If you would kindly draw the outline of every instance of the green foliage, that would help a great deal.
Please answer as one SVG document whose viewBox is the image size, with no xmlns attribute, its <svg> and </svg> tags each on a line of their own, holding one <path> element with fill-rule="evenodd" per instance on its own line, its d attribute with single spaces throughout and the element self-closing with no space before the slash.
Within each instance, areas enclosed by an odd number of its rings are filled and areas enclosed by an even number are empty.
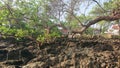
<svg viewBox="0 0 120 68">
<path fill-rule="evenodd" d="M 1 0 L 0 3 L 0 33 L 3 34 L 4 37 L 9 36 L 13 36 L 17 39 L 19 40 L 23 38 L 24 37 L 30 36 L 34 38 L 39 41 L 43 42 L 48 41 L 53 38 L 61 36 L 59 29 L 56 27 L 52 27 L 52 28 L 48 34 L 45 29 L 50 27 L 56 24 L 56 22 L 60 23 L 62 21 L 58 21 L 55 16 L 57 16 L 58 12 L 57 10 L 54 14 L 54 12 L 50 12 L 51 9 L 54 8 L 54 6 L 51 8 L 52 4 L 50 3 L 54 1 L 50 0 L 20 0 L 12 2 L 8 0 L 3 1 L 7 4 L 3 4 Z M 70 27 L 72 29 L 81 27 L 79 25 L 79 21 L 70 15 L 68 14 L 66 18 L 67 21 L 63 23 L 66 26 Z M 111 0 L 111 1 L 104 3 L 103 7 L 108 10 L 110 9 L 111 10 L 118 7 L 118 5 L 116 5 L 116 1 Z M 81 16 L 74 15 L 84 24 L 88 23 L 85 21 L 94 18 L 94 16 L 89 16 L 79 15 Z M 101 15 L 103 12 L 100 8 L 96 7 L 94 7 L 92 11 L 94 14 Z M 93 30 L 92 28 L 88 28 L 86 32 L 84 33 L 88 34 L 92 34 Z M 101 25 L 104 25 L 103 22 L 100 22 Z M 118 0 L 119 1 L 120 3 L 120 0 Z M 59 9 L 61 9 L 60 7 Z M 97 10 L 99 11 L 96 11 Z M 61 15 L 61 12 L 60 13 Z"/>
<path fill-rule="evenodd" d="M 60 37 L 60 34 L 57 32 L 53 32 L 49 34 L 46 33 L 46 31 L 43 32 L 45 33 L 38 35 L 37 40 L 41 42 L 50 41 L 52 41 L 50 40 L 56 37 Z"/>
<path fill-rule="evenodd" d="M 51 38 L 56 37 L 60 37 L 60 33 L 54 32 L 50 34 Z"/>
<path fill-rule="evenodd" d="M 120 7 L 120 0 L 109 0 L 104 2 L 104 3 L 100 5 L 100 6 L 96 5 L 93 7 L 93 9 L 90 11 L 90 13 L 93 17 L 96 17 L 96 16 L 109 16 L 113 14 L 113 11 L 117 10 Z M 108 28 L 112 22 L 113 23 L 113 22 L 110 21 L 101 21 L 98 23 L 102 32 L 101 33 L 104 33 L 105 31 L 107 31 Z M 118 22 L 116 22 L 117 24 Z M 102 6 L 100 7 L 100 6 Z M 101 7 L 102 7 L 102 8 Z M 97 11 L 96 11 L 97 10 Z M 115 22 L 114 23 L 115 23 Z"/>
<path fill-rule="evenodd" d="M 109 10 L 116 9 L 120 7 L 120 0 L 110 0 L 109 2 L 105 2 L 104 4 L 104 8 L 107 10 Z"/>
<path fill-rule="evenodd" d="M 26 30 L 18 29 L 15 35 L 17 37 L 23 37 L 28 35 L 28 31 Z"/>
<path fill-rule="evenodd" d="M 39 41 L 44 42 L 45 40 L 45 36 L 40 35 L 37 37 L 37 41 Z"/>
<path fill-rule="evenodd" d="M 93 9 L 91 11 L 90 14 L 92 14 L 92 15 L 101 16 L 101 15 L 109 15 L 112 10 L 117 9 L 120 7 L 120 0 L 110 0 L 103 3 L 103 5 L 101 5 L 101 7 L 97 5 L 93 7 Z M 103 7 L 101 8 L 101 7 Z M 102 9 L 102 8 L 104 8 Z M 103 10 L 104 9 L 104 10 Z M 96 11 L 97 10 L 97 11 Z"/>
<path fill-rule="evenodd" d="M 84 33 L 88 35 L 89 33 L 89 35 L 93 35 L 94 28 L 91 28 L 91 27 L 87 29 Z"/>
<path fill-rule="evenodd" d="M 102 9 L 101 8 L 101 7 L 96 6 L 94 7 L 93 8 L 90 12 L 90 14 L 92 14 L 94 16 L 100 16 L 105 15 L 105 11 Z M 97 10 L 97 11 L 96 12 L 96 10 Z"/>
<path fill-rule="evenodd" d="M 52 18 L 48 16 L 47 13 L 50 10 L 48 5 L 46 4 L 50 1 L 48 0 L 31 0 L 29 1 L 21 0 L 19 1 L 15 1 L 13 2 L 15 3 L 9 2 L 8 7 L 9 5 L 9 9 L 6 4 L 2 4 L 0 1 L 1 8 L 0 6 L 0 33 L 5 37 L 10 36 L 14 36 L 17 40 L 21 40 L 24 37 L 30 36 L 34 38 L 39 41 L 44 42 L 47 40 L 49 40 L 53 38 L 53 37 L 57 37 L 61 35 L 60 34 L 59 30 L 55 27 L 54 27 L 49 31 L 51 31 L 48 35 L 44 29 L 46 28 L 46 26 L 50 27 L 55 24 L 49 20 Z M 40 14 L 39 15 L 39 10 L 42 13 Z M 7 3 L 8 3 L 8 1 L 4 1 Z M 40 9 L 41 8 L 43 9 Z"/>
</svg>

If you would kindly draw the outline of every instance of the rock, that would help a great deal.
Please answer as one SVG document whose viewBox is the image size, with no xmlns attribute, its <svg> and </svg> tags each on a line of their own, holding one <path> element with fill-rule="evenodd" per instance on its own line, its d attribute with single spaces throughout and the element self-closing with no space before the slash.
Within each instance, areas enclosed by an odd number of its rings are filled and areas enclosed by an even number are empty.
<svg viewBox="0 0 120 68">
<path fill-rule="evenodd" d="M 18 66 L 23 65 L 23 61 L 19 60 L 10 60 L 5 62 L 2 64 L 9 65 L 13 65 Z"/>
<path fill-rule="evenodd" d="M 96 45 L 94 48 L 94 51 L 99 51 L 97 52 L 104 51 L 113 51 L 114 49 L 111 45 L 107 44 L 98 44 L 100 45 Z"/>
<path fill-rule="evenodd" d="M 42 60 L 40 59 L 44 57 L 41 55 L 39 55 L 39 56 L 29 61 L 29 63 L 31 63 L 36 62 Z"/>
<path fill-rule="evenodd" d="M 54 57 L 50 57 L 50 60 L 53 61 L 57 58 Z"/>
<path fill-rule="evenodd" d="M 0 43 L 0 49 L 2 49 L 8 47 L 6 44 L 7 43 L 1 42 Z"/>
<path fill-rule="evenodd" d="M 45 65 L 48 66 L 43 62 L 33 62 L 35 63 L 31 63 L 24 66 L 21 68 L 46 68 Z"/>
<path fill-rule="evenodd" d="M 7 59 L 7 55 L 8 51 L 6 50 L 0 50 L 0 62 L 3 61 L 5 61 Z"/>
<path fill-rule="evenodd" d="M 8 53 L 8 60 L 19 60 L 20 58 L 20 54 L 19 49 L 15 49 L 17 50 L 12 50 L 9 52 Z"/>
<path fill-rule="evenodd" d="M 9 65 L 5 65 L 0 63 L 0 68 L 21 68 L 21 66 Z"/>
<path fill-rule="evenodd" d="M 102 63 L 101 66 L 103 68 L 105 68 L 106 64 L 107 63 Z"/>
<path fill-rule="evenodd" d="M 25 49 L 21 51 L 21 56 L 24 63 L 25 64 L 35 57 L 31 52 L 28 51 L 30 50 Z"/>
<path fill-rule="evenodd" d="M 27 45 L 27 46 L 22 45 L 23 44 L 23 42 L 21 43 L 17 42 L 23 47 L 21 48 L 15 44 L 12 44 L 16 46 L 10 46 L 4 47 L 1 49 L 0 50 L 0 64 L 4 62 L 4 66 L 2 65 L 0 65 L 0 68 L 20 68 L 21 65 L 21 68 L 107 68 L 105 67 L 114 68 L 119 68 L 120 62 L 120 50 L 118 49 L 115 50 L 115 47 L 111 44 L 107 44 L 109 43 L 108 41 L 104 43 L 105 42 L 100 43 L 98 39 L 96 42 L 96 39 L 92 40 L 92 39 L 89 40 L 85 39 L 74 41 L 72 40 L 74 39 L 70 39 L 70 41 L 66 39 L 61 40 L 61 38 L 60 37 L 60 44 L 52 43 L 53 44 L 46 43 L 48 44 L 43 44 L 46 46 L 40 46 L 43 48 L 39 49 L 38 49 L 32 45 Z M 118 44 L 119 42 L 117 44 L 113 44 L 119 47 L 120 45 Z M 68 43 L 70 43 L 70 44 L 67 48 Z M 8 56 L 8 60 L 6 60 L 7 58 L 7 54 Z M 79 45 L 77 44 L 78 42 L 80 43 Z M 9 45 L 10 43 L 6 44 Z M 65 42 L 62 41 L 65 40 Z M 65 43 L 63 44 L 61 44 L 61 43 Z M 75 38 L 74 40 L 76 40 Z M 5 44 L 4 46 L 6 46 Z M 8 52 L 9 50 L 9 54 Z M 111 42 L 112 44 L 112 41 Z"/>
<path fill-rule="evenodd" d="M 64 56 L 62 55 L 60 55 L 58 56 L 59 62 L 62 62 L 64 60 Z"/>
<path fill-rule="evenodd" d="M 12 66 L 4 66 L 1 68 L 16 68 L 14 65 Z"/>
<path fill-rule="evenodd" d="M 60 63 L 62 67 L 65 67 L 66 63 L 65 61 L 64 61 Z"/>
</svg>

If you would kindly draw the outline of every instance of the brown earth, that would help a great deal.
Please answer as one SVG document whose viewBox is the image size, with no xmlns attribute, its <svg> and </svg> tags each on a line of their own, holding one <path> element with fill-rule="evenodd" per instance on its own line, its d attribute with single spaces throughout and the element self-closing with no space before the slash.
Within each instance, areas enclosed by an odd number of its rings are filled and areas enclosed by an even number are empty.
<svg viewBox="0 0 120 68">
<path fill-rule="evenodd" d="M 120 39 L 114 39 L 96 38 L 86 38 L 74 39 L 62 38 L 58 38 L 53 42 L 49 43 L 45 43 L 41 46 L 40 47 L 36 46 L 36 43 L 29 40 L 19 41 L 17 41 L 13 38 L 8 38 L 6 39 L 0 38 L 0 68 L 120 68 Z"/>
</svg>

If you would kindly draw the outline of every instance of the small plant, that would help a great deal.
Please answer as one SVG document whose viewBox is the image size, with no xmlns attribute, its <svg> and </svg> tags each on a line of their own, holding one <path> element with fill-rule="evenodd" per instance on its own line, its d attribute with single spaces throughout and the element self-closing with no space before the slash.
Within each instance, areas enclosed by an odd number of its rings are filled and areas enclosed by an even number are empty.
<svg viewBox="0 0 120 68">
<path fill-rule="evenodd" d="M 40 34 L 37 38 L 37 41 L 39 41 L 43 43 L 45 41 L 45 37 L 41 35 Z"/>
<path fill-rule="evenodd" d="M 28 35 L 28 31 L 26 30 L 18 29 L 15 35 L 17 37 L 23 37 Z"/>
</svg>

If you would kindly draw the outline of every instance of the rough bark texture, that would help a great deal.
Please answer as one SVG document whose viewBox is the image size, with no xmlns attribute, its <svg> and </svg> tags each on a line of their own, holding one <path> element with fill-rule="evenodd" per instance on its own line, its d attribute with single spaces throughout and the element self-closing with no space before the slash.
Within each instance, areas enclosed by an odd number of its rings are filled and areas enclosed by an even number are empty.
<svg viewBox="0 0 120 68">
<path fill-rule="evenodd" d="M 81 34 L 82 33 L 88 28 L 92 25 L 99 22 L 103 20 L 108 21 L 112 21 L 119 20 L 120 18 L 120 14 L 118 14 L 114 16 L 102 16 L 98 17 L 93 20 L 89 21 L 90 22 L 86 25 L 83 25 L 83 28 L 78 31 L 72 31 L 75 33 L 80 33 Z"/>
</svg>

